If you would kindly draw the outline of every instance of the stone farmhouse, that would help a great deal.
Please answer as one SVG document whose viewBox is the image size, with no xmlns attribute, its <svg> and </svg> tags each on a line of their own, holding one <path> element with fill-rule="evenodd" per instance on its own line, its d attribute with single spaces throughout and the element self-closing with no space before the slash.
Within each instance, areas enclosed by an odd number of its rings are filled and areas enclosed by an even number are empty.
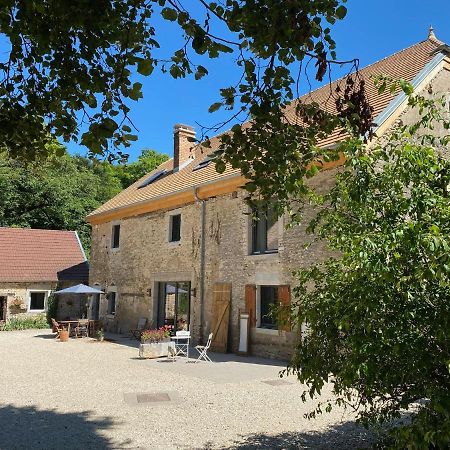
<svg viewBox="0 0 450 450">
<path fill-rule="evenodd" d="M 88 282 L 89 268 L 83 248 L 76 232 L 52 230 L 0 227 L 0 322 L 5 321 L 10 317 L 43 313 L 47 311 L 47 303 L 50 293 L 58 287 L 62 288 Z M 58 313 L 59 317 L 78 315 L 79 303 L 72 302 L 73 312 L 70 303 L 60 301 Z"/>
<path fill-rule="evenodd" d="M 94 299 L 93 314 L 103 320 L 107 330 L 123 332 L 135 327 L 139 318 L 146 317 L 150 328 L 169 324 L 177 329 L 190 329 L 195 341 L 205 340 L 209 332 L 215 332 L 214 346 L 219 351 L 237 351 L 239 338 L 239 318 L 242 311 L 250 314 L 249 325 L 250 353 L 284 360 L 291 356 L 299 331 L 286 325 L 280 326 L 268 313 L 272 304 L 289 304 L 295 280 L 292 273 L 297 268 L 317 261 L 328 253 L 323 246 L 314 243 L 307 251 L 303 246 L 312 238 L 305 233 L 305 224 L 286 230 L 287 217 L 275 221 L 261 214 L 260 220 L 254 220 L 244 199 L 245 195 L 241 187 L 245 181 L 239 171 L 229 168 L 219 175 L 204 150 L 192 151 L 188 138 L 194 136 L 194 128 L 177 124 L 174 129 L 174 157 L 132 185 L 90 214 L 87 219 L 92 225 L 92 248 L 89 280 L 107 293 L 103 297 Z M 370 76 L 382 74 L 412 82 L 416 91 L 441 95 L 450 93 L 450 67 L 449 48 L 436 39 L 431 30 L 428 39 L 396 53 L 361 70 L 361 74 L 366 80 L 369 101 L 374 109 L 377 138 L 385 136 L 400 119 L 405 123 L 413 121 L 418 114 L 409 108 L 404 94 L 385 92 L 379 96 Z M 333 182 L 333 170 L 321 171 L 312 181 L 325 189 Z M 323 104 L 329 96 L 329 85 L 308 94 L 305 98 Z M 333 145 L 344 137 L 336 133 L 325 140 L 324 145 Z M 338 79 L 331 87 L 344 82 Z"/>
</svg>

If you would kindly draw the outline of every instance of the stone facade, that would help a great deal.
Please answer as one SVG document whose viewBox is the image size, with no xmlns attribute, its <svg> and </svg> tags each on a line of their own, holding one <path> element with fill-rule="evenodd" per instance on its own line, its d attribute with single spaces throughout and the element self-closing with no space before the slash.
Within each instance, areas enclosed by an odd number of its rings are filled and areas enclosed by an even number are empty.
<svg viewBox="0 0 450 450">
<path fill-rule="evenodd" d="M 47 308 L 47 300 L 50 292 L 56 288 L 56 283 L 50 282 L 38 282 L 34 283 L 0 283 L 0 300 L 4 300 L 6 297 L 6 311 L 5 309 L 6 320 L 13 317 L 32 315 L 45 312 Z M 31 292 L 45 292 L 45 300 L 44 309 L 36 310 L 30 309 L 30 296 Z"/>
<path fill-rule="evenodd" d="M 239 311 L 245 311 L 245 288 L 246 284 L 263 285 L 294 285 L 292 272 L 301 265 L 308 265 L 328 253 L 322 246 L 314 244 L 307 250 L 303 247 L 310 238 L 305 234 L 305 224 L 286 230 L 287 220 L 282 217 L 278 224 L 278 253 L 251 255 L 251 219 L 244 192 L 234 192 L 205 201 L 205 270 L 204 313 L 203 328 L 200 323 L 201 311 L 200 299 L 201 241 L 201 231 L 202 207 L 200 202 L 188 204 L 177 210 L 167 210 L 121 219 L 120 244 L 118 249 L 111 248 L 111 237 L 112 225 L 120 222 L 109 222 L 93 226 L 90 281 L 106 292 L 116 291 L 116 314 L 107 314 L 108 296 L 102 294 L 100 302 L 100 316 L 107 330 L 124 333 L 135 327 L 140 317 L 147 317 L 150 328 L 156 328 L 159 292 L 158 284 L 163 282 L 187 281 L 191 283 L 190 328 L 195 342 L 208 335 L 211 329 L 212 313 L 212 293 L 215 282 L 226 282 L 232 285 L 229 343 L 229 351 L 236 351 L 238 343 L 238 323 Z M 287 358 L 291 355 L 297 332 L 289 332 L 256 328 L 251 331 L 251 353 L 263 356 Z M 169 222 L 172 214 L 182 214 L 181 239 L 178 243 L 169 242 Z M 319 174 L 315 181 L 323 186 L 331 185 L 333 173 Z M 312 211 L 306 211 L 306 219 L 312 215 Z"/>
<path fill-rule="evenodd" d="M 305 245 L 313 239 L 306 232 L 306 225 L 315 212 L 307 207 L 302 224 L 286 229 L 287 218 L 281 217 L 278 227 L 278 253 L 251 255 L 251 220 L 243 191 L 237 191 L 205 200 L 204 261 L 204 293 L 203 312 L 200 299 L 201 287 L 202 200 L 182 206 L 179 210 L 164 210 L 125 218 L 116 222 L 107 222 L 93 225 L 90 281 L 106 292 L 116 292 L 116 314 L 107 314 L 108 298 L 102 294 L 100 301 L 100 316 L 107 330 L 125 333 L 135 327 L 140 317 L 147 317 L 150 329 L 157 326 L 159 291 L 159 282 L 191 282 L 190 328 L 194 342 L 204 339 L 210 331 L 213 314 L 213 287 L 216 282 L 231 283 L 231 304 L 228 347 L 229 351 L 237 351 L 239 335 L 238 312 L 246 310 L 245 287 L 249 284 L 258 286 L 273 285 L 286 285 L 295 286 L 294 270 L 322 260 L 331 254 L 322 244 L 314 243 L 306 249 Z M 299 330 L 289 332 L 256 327 L 250 330 L 250 352 L 256 355 L 285 359 L 292 355 L 295 342 L 299 337 Z M 450 71 L 442 69 L 425 91 L 437 96 L 450 93 Z M 178 213 L 182 215 L 181 240 L 176 243 L 169 242 L 170 216 Z M 333 182 L 335 171 L 327 171 L 314 177 L 313 183 L 323 189 L 329 189 Z M 118 249 L 111 248 L 111 227 L 118 222 L 121 227 L 120 245 Z M 415 122 L 419 116 L 416 111 L 406 109 L 399 118 L 404 124 Z M 439 135 L 445 131 L 437 129 Z"/>
<path fill-rule="evenodd" d="M 41 313 L 46 313 L 48 305 L 48 299 L 52 291 L 66 288 L 78 283 L 75 281 L 66 281 L 52 282 L 34 282 L 8 283 L 4 282 L 0 283 L 0 300 L 6 299 L 5 319 L 7 320 L 13 317 L 29 316 Z M 87 297 L 78 295 L 67 294 L 58 298 L 58 306 L 55 318 L 61 320 L 68 319 L 74 317 L 78 318 L 82 316 L 82 308 L 86 309 Z M 30 294 L 33 292 L 41 292 L 45 293 L 44 308 L 37 310 L 30 309 Z M 80 280 L 79 283 L 84 282 L 87 280 Z"/>
</svg>

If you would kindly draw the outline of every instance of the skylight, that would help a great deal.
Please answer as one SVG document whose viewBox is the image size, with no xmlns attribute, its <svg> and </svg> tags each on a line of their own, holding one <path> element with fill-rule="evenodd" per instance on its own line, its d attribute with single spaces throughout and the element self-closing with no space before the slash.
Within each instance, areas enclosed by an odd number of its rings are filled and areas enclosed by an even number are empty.
<svg viewBox="0 0 450 450">
<path fill-rule="evenodd" d="M 215 155 L 209 155 L 196 166 L 193 169 L 193 171 L 201 169 L 208 166 L 215 157 Z"/>
<path fill-rule="evenodd" d="M 166 170 L 162 170 L 153 174 L 148 178 L 140 185 L 139 184 L 138 189 L 144 188 L 145 187 L 149 185 L 164 175 L 167 171 Z"/>
</svg>

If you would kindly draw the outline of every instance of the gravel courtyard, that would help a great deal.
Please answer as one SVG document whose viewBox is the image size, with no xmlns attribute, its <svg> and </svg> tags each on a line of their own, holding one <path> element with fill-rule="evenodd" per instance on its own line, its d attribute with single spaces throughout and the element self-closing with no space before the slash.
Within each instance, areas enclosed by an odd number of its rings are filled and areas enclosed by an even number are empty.
<svg viewBox="0 0 450 450">
<path fill-rule="evenodd" d="M 188 364 L 181 358 L 174 362 L 163 360 L 139 360 L 136 346 L 128 339 L 100 343 L 89 339 L 71 340 L 67 343 L 56 342 L 48 330 L 0 332 L 0 357 L 2 386 L 0 392 L 0 449 L 265 449 L 354 449 L 368 447 L 371 438 L 364 430 L 354 425 L 350 413 L 336 410 L 309 422 L 303 416 L 315 403 L 302 403 L 300 397 L 303 387 L 292 378 L 279 379 L 278 373 L 284 366 L 270 360 L 211 354 L 215 363 Z"/>
</svg>

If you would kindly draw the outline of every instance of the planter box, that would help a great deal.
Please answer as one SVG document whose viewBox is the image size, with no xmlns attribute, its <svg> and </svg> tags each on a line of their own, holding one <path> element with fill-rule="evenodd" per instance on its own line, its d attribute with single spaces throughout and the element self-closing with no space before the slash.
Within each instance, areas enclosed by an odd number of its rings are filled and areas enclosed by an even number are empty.
<svg viewBox="0 0 450 450">
<path fill-rule="evenodd" d="M 163 357 L 167 357 L 169 354 L 169 348 L 174 350 L 174 343 L 170 341 L 154 343 L 146 343 L 140 344 L 139 351 L 139 357 L 142 358 L 149 359 Z"/>
</svg>

